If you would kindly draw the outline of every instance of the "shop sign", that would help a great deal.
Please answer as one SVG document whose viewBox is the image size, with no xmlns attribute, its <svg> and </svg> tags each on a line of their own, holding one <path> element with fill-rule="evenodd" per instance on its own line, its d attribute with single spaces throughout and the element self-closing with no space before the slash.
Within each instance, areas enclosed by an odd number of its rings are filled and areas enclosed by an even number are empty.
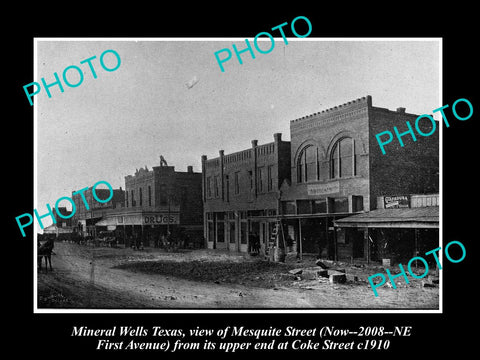
<svg viewBox="0 0 480 360">
<path fill-rule="evenodd" d="M 313 196 L 323 195 L 327 194 L 338 193 L 340 192 L 340 185 L 338 181 L 326 184 L 315 184 L 307 185 L 307 194 Z"/>
<path fill-rule="evenodd" d="M 389 209 L 396 208 L 410 208 L 410 195 L 402 195 L 398 196 L 385 196 L 384 199 L 384 207 Z"/>
<path fill-rule="evenodd" d="M 142 221 L 143 219 L 143 224 L 150 225 L 160 225 L 175 224 L 179 224 L 179 214 L 154 214 L 150 215 L 144 215 Z"/>
</svg>

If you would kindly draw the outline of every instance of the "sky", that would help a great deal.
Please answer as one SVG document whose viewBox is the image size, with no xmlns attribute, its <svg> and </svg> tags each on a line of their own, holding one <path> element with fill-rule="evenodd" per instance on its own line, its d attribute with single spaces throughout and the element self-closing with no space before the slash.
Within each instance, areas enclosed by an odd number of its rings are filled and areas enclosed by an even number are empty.
<svg viewBox="0 0 480 360">
<path fill-rule="evenodd" d="M 288 45 L 281 38 L 275 38 L 273 50 L 264 55 L 254 49 L 255 59 L 247 52 L 241 54 L 243 64 L 239 63 L 233 52 L 232 43 L 240 50 L 246 47 L 244 38 L 153 40 L 107 39 L 36 39 L 36 83 L 43 77 L 47 84 L 54 82 L 54 71 L 61 78 L 65 67 L 75 65 L 83 70 L 83 81 L 78 87 L 67 87 L 63 81 L 64 93 L 56 86 L 50 87 L 51 99 L 43 89 L 34 97 L 36 152 L 36 207 L 40 214 L 46 213 L 46 204 L 54 205 L 57 199 L 104 179 L 115 188 L 125 188 L 124 177 L 133 174 L 137 168 L 158 166 L 160 154 L 178 171 L 186 171 L 188 164 L 196 171 L 201 172 L 201 156 L 217 157 L 221 148 L 226 154 L 251 147 L 251 140 L 255 139 L 261 144 L 273 141 L 273 134 L 279 132 L 284 140 L 290 140 L 289 121 L 371 94 L 373 105 L 390 109 L 405 107 L 408 113 L 427 114 L 441 106 L 440 43 L 437 39 L 365 39 L 361 41 L 352 39 L 288 38 Z M 117 70 L 108 72 L 101 67 L 99 60 L 105 50 L 115 50 L 122 60 Z M 221 71 L 213 53 L 225 48 L 232 50 L 232 58 L 223 64 L 225 71 Z M 112 68 L 117 64 L 112 53 L 105 53 L 105 66 Z M 79 74 L 69 69 L 66 78 L 72 83 L 79 82 Z M 88 65 L 80 61 L 96 56 L 91 62 L 97 76 L 95 80 Z M 261 49 L 268 49 L 271 45 L 267 37 L 265 43 L 259 42 Z M 60 205 L 70 207 L 66 201 Z"/>
</svg>

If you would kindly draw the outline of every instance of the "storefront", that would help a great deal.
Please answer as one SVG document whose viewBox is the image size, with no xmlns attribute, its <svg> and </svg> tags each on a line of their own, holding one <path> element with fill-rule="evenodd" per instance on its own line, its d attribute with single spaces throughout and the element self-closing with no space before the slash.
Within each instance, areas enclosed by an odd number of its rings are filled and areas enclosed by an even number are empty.
<svg viewBox="0 0 480 360">
<path fill-rule="evenodd" d="M 266 224 L 263 228 L 264 232 L 261 232 L 261 249 L 263 254 L 269 246 L 281 247 L 288 254 L 293 255 L 301 259 L 305 254 L 312 255 L 319 258 L 335 260 L 337 257 L 337 241 L 342 238 L 341 230 L 334 227 L 334 220 L 351 215 L 351 213 L 319 213 L 317 214 L 297 214 L 256 217 L 253 221 Z"/>
<path fill-rule="evenodd" d="M 95 223 L 97 233 L 101 231 L 111 231 L 117 237 L 118 241 L 128 247 L 139 239 L 146 246 L 157 246 L 162 235 L 165 237 L 170 233 L 178 231 L 180 220 L 180 214 L 177 212 L 149 212 L 141 211 L 131 212 L 122 211 L 108 214 L 99 221 Z"/>
<path fill-rule="evenodd" d="M 334 224 L 338 231 L 344 233 L 344 241 L 338 243 L 339 260 L 348 260 L 354 262 L 378 262 L 388 266 L 395 263 L 400 263 L 439 246 L 439 206 L 426 206 L 425 207 L 385 208 L 351 216 L 336 220 Z"/>
<path fill-rule="evenodd" d="M 258 237 L 262 251 L 275 225 L 276 219 L 276 210 L 271 209 L 269 210 L 260 210 L 234 211 L 207 213 L 206 216 L 207 229 L 206 236 L 208 248 L 215 249 L 222 249 L 231 251 L 250 252 L 253 237 Z"/>
</svg>

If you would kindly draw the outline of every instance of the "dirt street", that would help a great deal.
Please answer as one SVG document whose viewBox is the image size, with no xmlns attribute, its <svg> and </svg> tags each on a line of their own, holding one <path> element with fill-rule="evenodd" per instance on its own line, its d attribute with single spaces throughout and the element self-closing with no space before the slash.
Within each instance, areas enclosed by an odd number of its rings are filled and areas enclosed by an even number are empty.
<svg viewBox="0 0 480 360">
<path fill-rule="evenodd" d="M 419 280 L 404 284 L 395 289 L 384 286 L 377 289 L 379 296 L 375 297 L 368 283 L 361 281 L 348 281 L 343 284 L 330 284 L 327 279 L 303 279 L 290 273 L 291 269 L 313 265 L 313 261 L 306 259 L 303 263 L 291 262 L 284 264 L 266 262 L 244 254 L 198 250 L 168 253 L 160 249 L 146 249 L 141 251 L 119 248 L 97 248 L 67 243 L 56 243 L 52 258 L 53 272 L 46 273 L 44 268 L 38 272 L 38 308 L 134 309 L 167 309 L 171 308 L 230 309 L 314 308 L 323 309 L 439 309 L 439 287 L 423 287 Z M 352 268 L 347 273 L 357 271 L 360 279 L 378 272 L 373 269 Z"/>
</svg>

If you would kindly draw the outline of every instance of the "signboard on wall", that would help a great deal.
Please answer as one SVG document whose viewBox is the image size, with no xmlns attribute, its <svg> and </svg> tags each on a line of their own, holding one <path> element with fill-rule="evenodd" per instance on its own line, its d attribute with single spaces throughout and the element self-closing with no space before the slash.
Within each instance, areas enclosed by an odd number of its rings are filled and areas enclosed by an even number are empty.
<svg viewBox="0 0 480 360">
<path fill-rule="evenodd" d="M 313 184 L 307 185 L 307 194 L 313 196 L 323 195 L 327 194 L 338 193 L 340 192 L 340 185 L 339 181 L 329 183 L 325 184 Z"/>
<path fill-rule="evenodd" d="M 174 224 L 178 224 L 180 223 L 179 218 L 180 217 L 178 213 L 176 214 L 160 213 L 158 214 L 154 214 L 144 215 L 142 216 L 142 220 L 143 224 L 148 225 L 161 225 Z"/>
<path fill-rule="evenodd" d="M 384 206 L 387 210 L 388 207 L 389 209 L 394 208 L 410 208 L 410 195 L 401 195 L 397 196 L 385 196 L 384 199 Z"/>
</svg>

